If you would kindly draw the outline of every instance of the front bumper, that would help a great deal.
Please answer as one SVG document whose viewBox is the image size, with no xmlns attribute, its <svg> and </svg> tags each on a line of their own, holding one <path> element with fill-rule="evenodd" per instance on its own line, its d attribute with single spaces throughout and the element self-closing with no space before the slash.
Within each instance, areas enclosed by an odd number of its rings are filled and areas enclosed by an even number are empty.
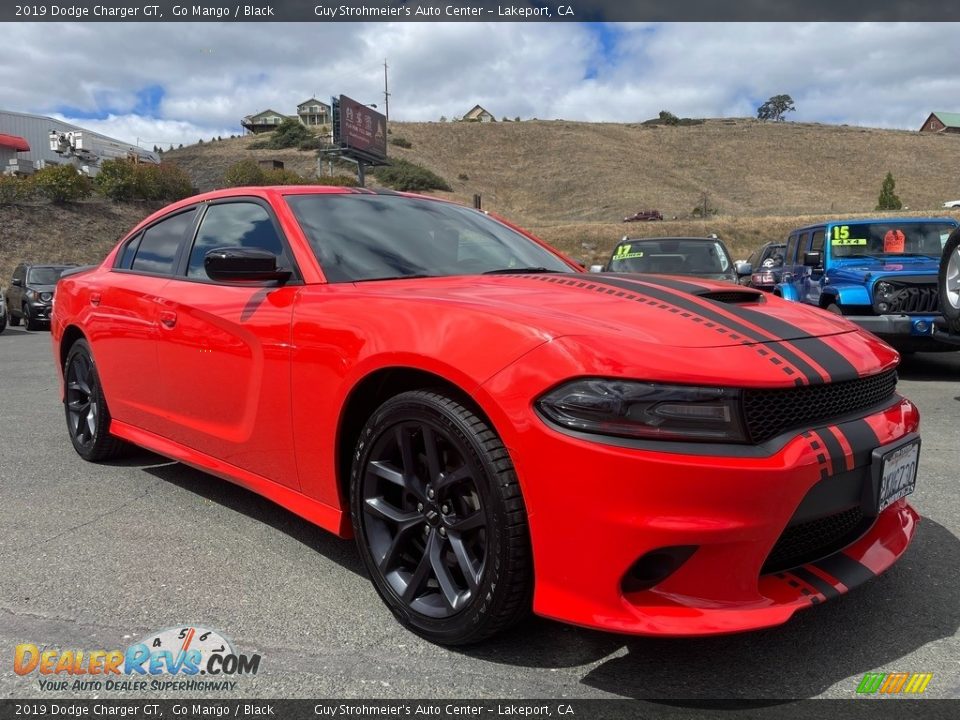
<svg viewBox="0 0 960 720">
<path fill-rule="evenodd" d="M 51 316 L 52 304 L 48 303 L 32 301 L 28 301 L 26 304 L 26 308 L 30 318 L 34 320 L 43 321 L 49 321 Z"/>
<path fill-rule="evenodd" d="M 942 320 L 942 315 L 924 315 L 888 314 L 881 315 L 843 316 L 848 320 L 876 335 L 883 337 L 906 336 L 921 338 L 927 337 L 932 339 L 933 331 L 936 323 Z"/>
<path fill-rule="evenodd" d="M 513 453 L 528 509 L 535 570 L 534 610 L 540 615 L 588 627 L 642 635 L 693 636 L 745 631 L 783 624 L 797 611 L 838 595 L 884 571 L 904 553 L 916 529 L 918 516 L 905 500 L 897 501 L 858 530 L 859 538 L 794 567 L 771 568 L 768 559 L 784 533 L 816 485 L 847 482 L 855 475 L 870 483 L 872 450 L 895 443 L 918 430 L 919 415 L 914 405 L 898 396 L 890 406 L 867 417 L 780 437 L 768 443 L 769 450 L 728 446 L 727 453 L 698 454 L 694 443 L 668 452 L 617 446 L 570 435 L 550 427 L 534 414 L 522 427 L 523 453 Z M 697 548 L 679 568 L 649 589 L 625 591 L 624 576 L 636 561 L 654 550 L 693 546 Z"/>
</svg>

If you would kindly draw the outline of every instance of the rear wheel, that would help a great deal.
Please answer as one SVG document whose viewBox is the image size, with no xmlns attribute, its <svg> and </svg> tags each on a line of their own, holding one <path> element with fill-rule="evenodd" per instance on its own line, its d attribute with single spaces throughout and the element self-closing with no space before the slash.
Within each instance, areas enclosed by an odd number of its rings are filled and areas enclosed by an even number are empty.
<svg viewBox="0 0 960 720">
<path fill-rule="evenodd" d="M 79 455 L 89 461 L 107 460 L 120 454 L 126 446 L 123 442 L 109 434 L 110 416 L 88 343 L 80 338 L 71 347 L 64 366 L 65 394 L 64 404 L 67 427 L 72 444 Z"/>
<path fill-rule="evenodd" d="M 944 247 L 939 269 L 938 284 L 938 289 L 940 309 L 950 330 L 955 333 L 960 333 L 960 227 L 951 233 Z"/>
<path fill-rule="evenodd" d="M 458 401 L 438 392 L 410 391 L 388 400 L 373 414 L 362 431 L 355 451 L 351 476 L 351 506 L 353 526 L 359 549 L 378 593 L 403 625 L 432 642 L 453 645 L 474 643 L 512 625 L 528 613 L 532 589 L 531 562 L 526 514 L 517 479 L 508 453 L 490 425 Z"/>
</svg>

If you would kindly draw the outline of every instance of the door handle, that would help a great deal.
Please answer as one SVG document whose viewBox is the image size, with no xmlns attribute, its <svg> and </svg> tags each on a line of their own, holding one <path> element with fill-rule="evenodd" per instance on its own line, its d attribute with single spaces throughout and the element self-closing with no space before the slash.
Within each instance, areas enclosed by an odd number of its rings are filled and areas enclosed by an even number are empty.
<svg viewBox="0 0 960 720">
<path fill-rule="evenodd" d="M 177 314 L 172 311 L 161 311 L 159 315 L 159 319 L 162 325 L 168 328 L 172 328 L 176 325 L 177 319 Z"/>
<path fill-rule="evenodd" d="M 97 292 L 91 292 L 89 299 L 90 304 L 94 306 L 99 306 L 101 299 L 101 293 Z"/>
</svg>

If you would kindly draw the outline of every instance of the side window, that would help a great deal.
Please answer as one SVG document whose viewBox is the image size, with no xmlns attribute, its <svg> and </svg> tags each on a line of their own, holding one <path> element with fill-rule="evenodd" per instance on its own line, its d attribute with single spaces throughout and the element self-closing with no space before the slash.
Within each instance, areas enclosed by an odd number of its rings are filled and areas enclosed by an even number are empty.
<svg viewBox="0 0 960 720">
<path fill-rule="evenodd" d="M 824 248 L 825 234 L 824 228 L 813 231 L 811 246 L 811 251 L 820 252 L 822 253 Z"/>
<path fill-rule="evenodd" d="M 129 240 L 123 247 L 114 267 L 120 269 L 131 269 L 132 263 L 144 233 L 140 233 Z"/>
<path fill-rule="evenodd" d="M 804 254 L 810 250 L 810 232 L 805 232 L 799 236 L 797 263 L 802 265 L 804 257 Z"/>
<path fill-rule="evenodd" d="M 796 264 L 796 254 L 798 242 L 798 235 L 794 234 L 789 237 L 787 244 L 784 264 L 788 266 Z"/>
<path fill-rule="evenodd" d="M 172 273 L 180 244 L 194 220 L 195 210 L 192 209 L 156 223 L 144 231 L 131 266 L 132 270 L 148 273 L 165 274 Z"/>
<path fill-rule="evenodd" d="M 291 269 L 292 265 L 267 210 L 259 204 L 247 202 L 231 202 L 211 205 L 207 210 L 200 225 L 191 253 L 187 270 L 187 277 L 208 279 L 204 266 L 204 257 L 209 250 L 226 247 L 237 248 L 257 248 L 267 250 L 278 257 L 277 266 Z"/>
</svg>

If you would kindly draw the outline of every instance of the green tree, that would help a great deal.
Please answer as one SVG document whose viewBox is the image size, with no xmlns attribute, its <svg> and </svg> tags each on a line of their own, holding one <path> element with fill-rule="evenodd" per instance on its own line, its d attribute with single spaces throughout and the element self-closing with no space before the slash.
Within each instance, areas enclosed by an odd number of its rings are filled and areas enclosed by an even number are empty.
<svg viewBox="0 0 960 720">
<path fill-rule="evenodd" d="M 763 121 L 770 120 L 777 122 L 783 122 L 785 113 L 796 110 L 794 102 L 790 96 L 785 94 L 780 94 L 770 98 L 757 109 L 757 118 Z"/>
<path fill-rule="evenodd" d="M 668 125 L 678 125 L 680 121 L 679 117 L 670 112 L 671 111 L 663 110 L 659 112 L 659 119 L 663 124 Z"/>
<path fill-rule="evenodd" d="M 97 191 L 104 196 L 115 201 L 126 201 L 134 198 L 137 188 L 136 172 L 134 163 L 124 158 L 107 159 L 101 163 L 100 170 L 94 181 Z"/>
<path fill-rule="evenodd" d="M 902 203 L 898 196 L 894 193 L 895 183 L 892 173 L 888 171 L 886 176 L 883 181 L 876 210 L 900 210 L 902 207 Z"/>
</svg>

